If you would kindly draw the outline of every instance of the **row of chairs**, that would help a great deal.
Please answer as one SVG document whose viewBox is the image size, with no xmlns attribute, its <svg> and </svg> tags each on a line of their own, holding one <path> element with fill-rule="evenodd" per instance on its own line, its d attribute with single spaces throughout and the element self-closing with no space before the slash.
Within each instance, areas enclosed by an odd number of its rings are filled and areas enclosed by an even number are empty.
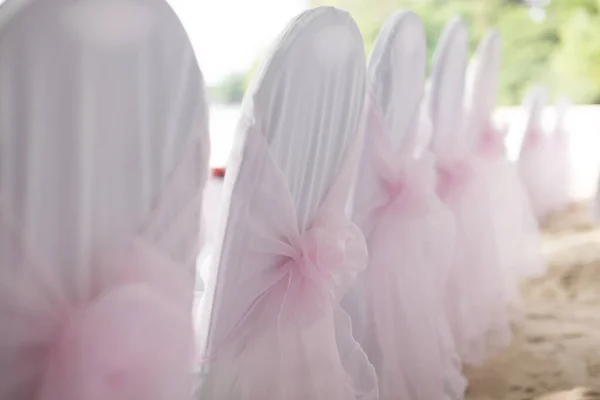
<svg viewBox="0 0 600 400">
<path fill-rule="evenodd" d="M 523 103 L 525 114 L 524 127 L 517 126 L 516 135 L 522 130 L 522 142 L 518 159 L 519 172 L 530 199 L 534 213 L 538 219 L 542 220 L 550 214 L 564 210 L 568 206 L 570 199 L 570 180 L 571 171 L 570 148 L 568 133 L 565 125 L 570 103 L 566 97 L 559 98 L 553 111 L 553 120 L 551 125 L 545 124 L 544 113 L 547 96 L 546 89 L 541 86 L 534 86 L 527 94 Z"/>
<path fill-rule="evenodd" d="M 418 16 L 407 11 L 394 14 L 382 29 L 367 67 L 361 35 L 350 14 L 328 6 L 307 10 L 291 22 L 257 74 L 246 95 L 223 190 L 222 207 L 209 262 L 201 273 L 205 288 L 198 306 L 196 330 L 191 319 L 195 266 L 201 235 L 201 209 L 208 172 L 208 108 L 203 79 L 184 28 L 164 0 L 9 0 L 0 7 L 0 379 L 0 398 L 58 400 L 130 399 L 176 400 L 195 395 L 202 399 L 342 400 L 463 398 L 465 385 L 461 364 L 482 362 L 492 346 L 504 346 L 509 339 L 507 304 L 516 301 L 516 281 L 544 271 L 537 242 L 537 226 L 513 164 L 507 162 L 498 133 L 491 124 L 498 59 L 498 34 L 490 34 L 480 55 L 467 115 L 462 110 L 466 63 L 466 28 L 460 20 L 452 20 L 443 34 L 425 100 L 425 37 Z M 191 362 L 200 370 L 190 375 Z"/>
<path fill-rule="evenodd" d="M 467 76 L 467 30 L 460 18 L 448 22 L 435 53 L 431 77 L 426 84 L 426 47 L 424 29 L 417 15 L 403 10 L 390 17 L 380 31 L 369 59 L 365 61 L 361 36 L 352 18 L 343 11 L 328 7 L 309 10 L 292 21 L 256 75 L 244 99 L 239 126 L 224 185 L 221 215 L 211 256 L 201 268 L 205 291 L 198 307 L 197 323 L 202 357 L 198 399 L 419 399 L 464 398 L 466 382 L 461 370 L 464 364 L 479 365 L 492 352 L 510 344 L 510 307 L 519 303 L 517 286 L 523 279 L 542 275 L 546 270 L 541 256 L 537 220 L 521 176 L 526 169 L 506 158 L 505 133 L 492 124 L 500 60 L 500 36 L 493 30 L 481 42 Z"/>
</svg>

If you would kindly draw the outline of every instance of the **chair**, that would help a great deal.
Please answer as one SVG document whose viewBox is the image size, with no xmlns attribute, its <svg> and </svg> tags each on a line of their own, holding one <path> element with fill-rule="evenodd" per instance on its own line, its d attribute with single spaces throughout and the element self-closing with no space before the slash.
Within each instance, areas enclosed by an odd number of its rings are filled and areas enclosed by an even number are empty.
<svg viewBox="0 0 600 400">
<path fill-rule="evenodd" d="M 340 297 L 367 261 L 365 238 L 345 214 L 344 210 L 354 178 L 362 137 L 359 127 L 365 95 L 365 64 L 362 40 L 356 24 L 347 13 L 331 7 L 318 7 L 301 14 L 290 23 L 252 82 L 243 101 L 241 118 L 224 182 L 223 209 L 215 241 L 214 264 L 203 278 L 206 290 L 201 307 L 201 350 L 203 354 L 202 378 L 197 397 L 204 400 L 288 400 L 377 399 L 376 374 L 352 336 L 350 320 L 338 304 Z"/>
<path fill-rule="evenodd" d="M 474 139 L 475 146 L 479 154 L 481 171 L 488 186 L 493 213 L 493 228 L 501 261 L 501 269 L 504 275 L 508 299 L 516 306 L 520 305 L 519 285 L 523 279 L 537 277 L 545 274 L 546 268 L 541 252 L 541 245 L 537 223 L 527 195 L 519 176 L 516 164 L 508 159 L 505 143 L 506 131 L 495 127 L 492 118 L 496 102 L 501 56 L 500 32 L 491 29 L 482 40 L 470 64 L 469 71 L 472 77 L 468 100 L 469 108 L 466 128 Z"/>
<path fill-rule="evenodd" d="M 22 2 L 0 26 L 0 127 L 0 241 L 2 265 L 0 269 L 0 398 L 57 400 L 128 399 L 190 399 L 193 388 L 191 365 L 193 354 L 191 303 L 195 259 L 199 244 L 201 196 L 207 175 L 208 151 L 207 112 L 203 81 L 186 33 L 168 5 L 163 0 L 34 0 Z"/>
<path fill-rule="evenodd" d="M 389 18 L 378 35 L 368 64 L 367 127 L 359 174 L 353 197 L 353 218 L 366 237 L 370 257 L 368 269 L 361 274 L 353 291 L 347 295 L 344 303 L 353 320 L 354 332 L 377 371 L 381 399 L 442 399 L 449 393 L 461 398 L 465 387 L 453 350 L 441 294 L 445 288 L 453 248 L 454 230 L 453 217 L 437 196 L 435 185 L 436 179 L 435 160 L 430 152 L 421 155 L 427 115 L 420 110 L 423 95 L 426 63 L 425 33 L 418 15 L 400 10 Z"/>
<path fill-rule="evenodd" d="M 492 211 L 488 185 L 479 167 L 472 136 L 466 128 L 464 104 L 465 76 L 467 49 L 467 32 L 464 23 L 456 17 L 447 23 L 435 52 L 427 103 L 432 120 L 432 132 L 431 149 L 436 156 L 438 176 L 437 193 L 453 213 L 456 226 L 456 240 L 445 300 L 450 324 L 457 350 L 464 364 L 481 364 L 492 350 L 504 347 L 510 341 L 510 330 L 497 241 L 493 232 Z"/>
</svg>

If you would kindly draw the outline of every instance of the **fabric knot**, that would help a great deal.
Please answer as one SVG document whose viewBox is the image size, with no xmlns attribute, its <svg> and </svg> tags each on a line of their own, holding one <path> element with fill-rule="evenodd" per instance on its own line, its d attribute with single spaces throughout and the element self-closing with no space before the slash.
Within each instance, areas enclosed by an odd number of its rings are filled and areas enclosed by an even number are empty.
<svg viewBox="0 0 600 400">
<path fill-rule="evenodd" d="M 347 242 L 348 238 L 346 233 L 342 231 L 334 232 L 330 232 L 320 227 L 309 230 L 301 237 L 301 258 L 297 260 L 300 265 L 306 269 L 305 274 L 312 279 L 317 279 L 321 277 L 325 277 L 337 272 L 343 267 L 346 256 Z"/>
<path fill-rule="evenodd" d="M 122 283 L 112 282 L 84 305 L 68 312 L 62 318 L 64 322 L 58 336 L 50 342 L 42 379 L 39 400 L 99 400 L 109 398 L 117 400 L 139 400 L 146 399 L 167 400 L 177 393 L 183 394 L 192 387 L 189 371 L 193 356 L 193 331 L 190 318 L 186 309 L 152 284 L 153 278 L 129 271 L 128 276 L 139 276 L 138 280 Z M 96 268 L 131 269 L 130 258 L 122 258 L 123 263 L 111 264 L 97 264 Z M 167 275 L 162 275 L 165 282 L 171 280 Z M 145 265 L 150 270 L 154 269 L 152 265 Z"/>
<path fill-rule="evenodd" d="M 283 319 L 295 321 L 289 326 L 306 326 L 336 305 L 340 292 L 344 292 L 346 283 L 352 282 L 356 273 L 365 268 L 367 261 L 367 250 L 364 238 L 358 228 L 350 221 L 343 216 L 326 219 L 317 218 L 313 227 L 304 232 L 297 241 L 292 242 L 294 253 L 283 266 L 286 277 L 281 282 L 285 287 L 281 293 L 284 293 L 284 307 L 288 309 L 288 317 Z"/>
<path fill-rule="evenodd" d="M 493 129 L 486 129 L 481 137 L 480 145 L 480 149 L 484 154 L 488 154 L 495 155 L 503 154 L 505 150 L 505 146 L 504 139 L 500 132 Z"/>
<path fill-rule="evenodd" d="M 375 158 L 375 163 L 374 168 L 380 181 L 380 186 L 386 198 L 385 202 L 377 207 L 377 213 L 381 213 L 385 210 L 392 208 L 406 210 L 410 212 L 416 211 L 424 206 L 425 200 L 433 189 L 434 176 L 433 159 L 426 154 L 417 159 L 411 156 L 406 156 L 398 160 L 393 164 L 386 162 L 384 158 Z"/>
<path fill-rule="evenodd" d="M 541 133 L 537 130 L 534 130 L 527 133 L 526 134 L 524 140 L 523 146 L 526 148 L 534 148 L 538 147 L 541 143 L 543 138 Z"/>
<path fill-rule="evenodd" d="M 404 179 L 399 179 L 395 181 L 383 181 L 383 187 L 388 197 L 390 202 L 394 201 L 396 199 L 403 193 L 407 190 L 407 184 Z"/>
<path fill-rule="evenodd" d="M 457 161 L 459 162 L 443 163 L 438 164 L 438 192 L 441 198 L 445 198 L 452 193 L 464 185 L 469 179 L 472 173 L 471 167 L 468 162 L 464 161 Z"/>
</svg>

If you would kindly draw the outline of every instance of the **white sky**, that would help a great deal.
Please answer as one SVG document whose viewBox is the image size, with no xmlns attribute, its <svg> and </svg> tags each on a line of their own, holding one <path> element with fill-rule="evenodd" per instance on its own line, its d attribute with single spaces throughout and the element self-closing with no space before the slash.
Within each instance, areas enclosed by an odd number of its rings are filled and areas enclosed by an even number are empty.
<svg viewBox="0 0 600 400">
<path fill-rule="evenodd" d="M 214 84 L 230 73 L 236 71 L 247 71 L 262 53 L 274 40 L 290 19 L 307 7 L 308 0 L 168 0 L 177 13 L 185 26 L 197 54 L 197 58 L 208 85 Z"/>
</svg>

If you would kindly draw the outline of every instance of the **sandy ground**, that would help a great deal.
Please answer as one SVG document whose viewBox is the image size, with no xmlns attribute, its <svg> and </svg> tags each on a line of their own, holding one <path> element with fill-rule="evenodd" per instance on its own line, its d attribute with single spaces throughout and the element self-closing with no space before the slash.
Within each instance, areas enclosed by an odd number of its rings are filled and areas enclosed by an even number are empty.
<svg viewBox="0 0 600 400">
<path fill-rule="evenodd" d="M 549 265 L 549 271 L 545 277 L 523 284 L 523 309 L 515 313 L 514 338 L 512 346 L 494 357 L 481 367 L 465 371 L 470 383 L 467 400 L 525 400 L 534 399 L 555 400 L 600 399 L 600 229 L 591 225 L 591 217 L 585 204 L 578 204 L 561 214 L 550 217 L 544 224 L 543 250 Z"/>
</svg>

